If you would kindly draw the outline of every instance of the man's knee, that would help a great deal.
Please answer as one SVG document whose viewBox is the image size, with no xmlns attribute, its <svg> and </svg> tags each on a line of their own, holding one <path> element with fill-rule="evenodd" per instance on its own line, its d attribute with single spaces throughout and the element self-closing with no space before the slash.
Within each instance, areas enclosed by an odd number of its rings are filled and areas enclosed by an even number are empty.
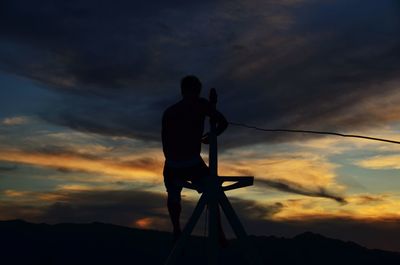
<svg viewBox="0 0 400 265">
<path fill-rule="evenodd" d="M 180 204 L 181 200 L 181 196 L 180 192 L 168 192 L 168 195 L 167 200 L 168 204 Z"/>
</svg>

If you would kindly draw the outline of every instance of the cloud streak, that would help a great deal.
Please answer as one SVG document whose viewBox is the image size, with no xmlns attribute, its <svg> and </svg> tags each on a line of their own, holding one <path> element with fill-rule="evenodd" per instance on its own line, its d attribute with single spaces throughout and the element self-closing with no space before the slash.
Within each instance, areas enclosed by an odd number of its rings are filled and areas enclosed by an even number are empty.
<svg viewBox="0 0 400 265">
<path fill-rule="evenodd" d="M 95 174 L 99 174 L 102 176 L 110 176 L 115 181 L 122 180 L 132 180 L 136 179 L 152 181 L 160 181 L 158 175 L 160 175 L 161 165 L 161 161 L 153 156 L 144 157 L 142 154 L 133 159 L 124 159 L 124 157 L 114 158 L 110 158 L 93 154 L 78 152 L 75 150 L 59 147 L 50 146 L 50 147 L 31 150 L 3 149 L 0 153 L 0 160 L 16 163 L 27 164 L 35 166 L 52 168 L 57 169 L 63 172 L 89 172 Z"/>
<path fill-rule="evenodd" d="M 297 183 L 281 179 L 268 180 L 266 179 L 257 180 L 257 183 L 285 192 L 297 194 L 314 197 L 318 197 L 331 199 L 341 204 L 346 204 L 347 202 L 345 198 L 330 192 L 323 187 L 317 187 L 317 189 L 309 188 L 303 186 Z"/>
</svg>

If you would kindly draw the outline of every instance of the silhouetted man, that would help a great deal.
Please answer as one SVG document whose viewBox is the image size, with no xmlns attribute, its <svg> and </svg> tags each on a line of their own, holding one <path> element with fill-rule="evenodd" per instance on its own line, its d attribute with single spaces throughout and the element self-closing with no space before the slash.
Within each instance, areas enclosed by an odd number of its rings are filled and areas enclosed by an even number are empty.
<svg viewBox="0 0 400 265">
<path fill-rule="evenodd" d="M 190 181 L 200 193 L 202 189 L 201 180 L 210 175 L 208 167 L 200 156 L 201 148 L 201 143 L 208 143 L 208 136 L 203 134 L 205 118 L 208 117 L 215 119 L 217 126 L 216 131 L 217 135 L 221 134 L 227 127 L 228 123 L 223 115 L 212 107 L 208 100 L 199 97 L 201 91 L 202 85 L 198 78 L 194 76 L 186 76 L 181 81 L 181 86 L 182 100 L 171 106 L 164 112 L 162 120 L 162 137 L 163 151 L 165 156 L 164 175 L 164 181 L 168 195 L 167 203 L 168 209 L 173 226 L 174 240 L 177 240 L 181 233 L 180 223 L 182 183 L 185 181 Z M 220 241 L 224 244 L 225 238 L 220 224 Z"/>
</svg>

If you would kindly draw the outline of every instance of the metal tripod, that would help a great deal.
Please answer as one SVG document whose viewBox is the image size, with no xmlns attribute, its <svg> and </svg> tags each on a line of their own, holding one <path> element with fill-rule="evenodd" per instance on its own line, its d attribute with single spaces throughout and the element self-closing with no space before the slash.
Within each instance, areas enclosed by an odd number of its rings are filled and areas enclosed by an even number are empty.
<svg viewBox="0 0 400 265">
<path fill-rule="evenodd" d="M 209 149 L 209 161 L 210 175 L 206 180 L 204 190 L 192 214 L 183 230 L 181 235 L 171 252 L 165 264 L 166 265 L 172 265 L 177 263 L 187 240 L 191 234 L 205 207 L 208 206 L 209 211 L 208 220 L 209 229 L 208 232 L 207 257 L 208 265 L 218 265 L 218 253 L 219 249 L 218 240 L 218 207 L 221 206 L 222 210 L 225 214 L 236 236 L 240 241 L 242 247 L 241 251 L 247 261 L 247 264 L 256 265 L 262 265 L 261 261 L 248 239 L 245 230 L 228 199 L 224 192 L 225 191 L 253 185 L 254 177 L 250 176 L 243 176 L 239 177 L 229 176 L 218 176 L 217 137 L 216 132 L 216 122 L 210 118 Z M 215 89 L 211 89 L 210 94 L 210 102 L 215 109 L 217 100 L 217 95 Z M 190 189 L 196 189 L 188 181 L 184 186 Z M 225 182 L 234 182 L 227 186 L 221 186 Z"/>
</svg>

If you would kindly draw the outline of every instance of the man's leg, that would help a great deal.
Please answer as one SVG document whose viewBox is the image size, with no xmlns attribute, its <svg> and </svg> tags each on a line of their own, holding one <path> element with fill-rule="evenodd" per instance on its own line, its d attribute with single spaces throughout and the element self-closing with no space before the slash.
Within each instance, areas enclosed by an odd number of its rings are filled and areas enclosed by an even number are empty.
<svg viewBox="0 0 400 265">
<path fill-rule="evenodd" d="M 180 221 L 181 207 L 181 195 L 182 187 L 177 184 L 174 178 L 176 178 L 179 172 L 175 169 L 172 169 L 164 165 L 164 172 L 163 170 L 164 178 L 164 183 L 167 190 L 168 195 L 167 202 L 167 206 L 169 214 L 172 224 L 173 228 L 174 240 L 175 242 L 177 240 L 181 233 Z"/>
<path fill-rule="evenodd" d="M 170 194 L 173 192 L 169 192 L 168 195 L 167 204 L 168 210 L 173 227 L 174 240 L 177 240 L 181 233 L 180 220 L 181 209 L 181 205 L 180 200 L 177 200 L 176 195 L 177 194 Z"/>
</svg>

